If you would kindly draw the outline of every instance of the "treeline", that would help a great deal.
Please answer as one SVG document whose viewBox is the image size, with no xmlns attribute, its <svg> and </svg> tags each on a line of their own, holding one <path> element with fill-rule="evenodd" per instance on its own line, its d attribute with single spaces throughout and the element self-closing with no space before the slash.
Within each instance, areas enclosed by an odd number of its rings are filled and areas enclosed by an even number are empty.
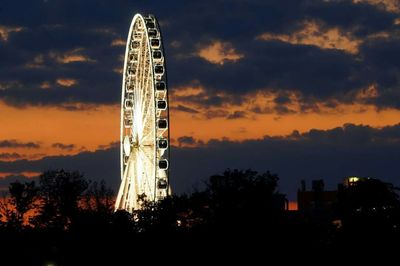
<svg viewBox="0 0 400 266">
<path fill-rule="evenodd" d="M 355 253 L 389 248 L 400 239 L 400 207 L 398 195 L 380 182 L 375 181 L 344 189 L 338 197 L 338 202 L 332 210 L 312 213 L 292 212 L 286 210 L 286 198 L 278 189 L 278 176 L 269 172 L 260 173 L 250 170 L 227 170 L 221 175 L 210 176 L 203 190 L 188 195 L 172 196 L 156 203 L 147 201 L 144 194 L 142 208 L 132 213 L 121 211 L 114 212 L 114 193 L 102 182 L 90 182 L 81 173 L 57 170 L 43 173 L 38 180 L 24 183 L 14 182 L 10 184 L 8 195 L 1 201 L 0 248 L 5 265 L 134 265 L 134 261 L 148 261 L 151 265 L 157 261 L 177 261 L 187 259 L 218 258 L 230 261 L 238 259 L 259 259 L 267 256 L 269 260 L 276 258 L 283 260 L 289 257 L 279 255 L 286 253 L 299 254 L 298 259 L 304 258 L 304 254 L 311 256 L 348 254 L 348 249 Z"/>
</svg>

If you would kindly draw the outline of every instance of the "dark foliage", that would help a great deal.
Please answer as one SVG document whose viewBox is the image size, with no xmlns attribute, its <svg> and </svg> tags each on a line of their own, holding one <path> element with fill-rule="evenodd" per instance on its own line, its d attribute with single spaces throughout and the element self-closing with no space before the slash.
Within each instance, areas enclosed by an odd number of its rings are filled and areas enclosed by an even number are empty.
<svg viewBox="0 0 400 266">
<path fill-rule="evenodd" d="M 349 248 L 354 247 L 359 250 L 376 252 L 377 250 L 386 249 L 389 251 L 391 247 L 395 247 L 400 239 L 400 204 L 399 197 L 395 189 L 391 184 L 385 183 L 377 179 L 368 178 L 358 181 L 356 185 L 351 185 L 340 190 L 338 194 L 337 215 L 342 223 L 341 229 L 337 234 L 344 246 Z"/>
<path fill-rule="evenodd" d="M 3 222 L 0 227 L 0 250 L 5 251 L 4 261 L 11 260 L 7 265 L 125 265 L 137 261 L 163 262 L 167 259 L 210 263 L 210 259 L 236 263 L 244 259 L 247 264 L 264 259 L 272 261 L 279 259 L 283 264 L 289 257 L 280 254 L 298 254 L 297 261 L 305 259 L 304 255 L 337 257 L 339 253 L 349 255 L 348 250 L 359 252 L 369 250 L 371 246 L 379 244 L 380 248 L 387 248 L 399 238 L 399 200 L 394 188 L 377 180 L 369 179 L 357 186 L 350 186 L 340 191 L 334 217 L 319 213 L 315 216 L 286 210 L 286 197 L 278 191 L 278 176 L 269 172 L 261 174 L 251 170 L 227 170 L 221 175 L 213 175 L 206 184 L 205 189 L 188 195 L 174 195 L 157 202 L 147 201 L 145 195 L 141 196 L 142 208 L 131 213 L 121 210 L 114 212 L 113 193 L 104 182 L 89 182 L 81 173 L 58 170 L 42 173 L 37 187 L 34 182 L 22 184 L 17 182 L 10 185 L 9 205 L 2 205 Z M 26 213 L 36 208 L 38 212 L 32 219 L 32 226 L 27 226 Z"/>
<path fill-rule="evenodd" d="M 40 207 L 39 214 L 34 220 L 35 225 L 39 227 L 52 228 L 66 228 L 76 218 L 80 208 L 78 206 L 79 202 L 83 196 L 83 192 L 88 188 L 88 182 L 80 172 L 70 172 L 62 170 L 55 170 L 53 171 L 47 171 L 40 175 L 39 180 L 39 190 L 40 198 L 42 202 Z"/>
<path fill-rule="evenodd" d="M 34 181 L 22 183 L 18 181 L 10 183 L 9 188 L 9 198 L 5 198 L 1 204 L 1 213 L 5 221 L 7 226 L 16 229 L 22 229 L 24 226 L 25 215 L 30 211 L 34 211 L 37 206 L 35 204 L 35 200 L 37 200 L 38 193 L 38 189 L 36 186 Z M 25 225 L 28 225 L 30 223 L 26 221 Z"/>
</svg>

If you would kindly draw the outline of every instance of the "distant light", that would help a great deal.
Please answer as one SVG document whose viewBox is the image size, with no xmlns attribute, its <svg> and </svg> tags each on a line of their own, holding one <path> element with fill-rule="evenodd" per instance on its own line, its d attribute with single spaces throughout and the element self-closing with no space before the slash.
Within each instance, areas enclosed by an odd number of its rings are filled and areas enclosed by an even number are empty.
<svg viewBox="0 0 400 266">
<path fill-rule="evenodd" d="M 357 177 L 350 177 L 349 180 L 350 183 L 354 183 L 359 181 L 359 178 Z"/>
<path fill-rule="evenodd" d="M 338 219 L 337 220 L 333 220 L 332 223 L 337 229 L 341 228 L 343 225 L 342 224 L 342 220 Z"/>
</svg>

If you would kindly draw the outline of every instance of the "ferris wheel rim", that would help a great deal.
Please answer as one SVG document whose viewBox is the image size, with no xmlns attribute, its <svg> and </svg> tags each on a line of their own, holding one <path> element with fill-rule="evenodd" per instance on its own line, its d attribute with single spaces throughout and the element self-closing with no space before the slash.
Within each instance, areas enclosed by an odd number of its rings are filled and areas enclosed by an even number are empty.
<svg viewBox="0 0 400 266">
<path fill-rule="evenodd" d="M 169 188 L 168 174 L 169 170 L 169 123 L 168 90 L 166 89 L 163 99 L 157 92 L 156 84 L 166 83 L 165 57 L 161 39 L 161 35 L 157 21 L 151 14 L 145 17 L 137 13 L 133 18 L 129 30 L 125 53 L 122 88 L 120 127 L 120 148 L 121 184 L 117 197 L 115 209 L 126 209 L 131 212 L 135 204 L 132 199 L 136 199 L 141 191 L 154 192 L 149 198 L 156 201 L 158 190 L 163 197 L 168 194 L 170 190 L 164 191 L 157 187 L 161 179 L 165 181 Z M 130 64 L 130 72 L 133 68 L 132 60 L 128 62 L 130 54 L 136 55 L 131 43 L 137 33 L 141 22 L 143 34 L 140 40 L 140 51 L 145 53 L 137 55 L 137 69 L 134 75 L 128 75 L 128 64 Z M 135 83 L 132 103 L 133 108 L 128 110 L 126 106 L 127 85 L 128 79 L 140 82 L 140 86 Z M 153 31 L 158 31 L 158 37 L 150 39 L 149 28 L 146 19 L 150 19 L 153 24 Z M 127 111 L 132 110 L 132 124 L 126 134 L 126 117 Z M 158 40 L 158 48 L 154 51 L 153 44 L 154 39 Z M 154 62 L 154 55 L 161 56 L 160 62 Z M 157 65 L 163 71 L 161 75 L 157 75 Z M 136 74 L 140 72 L 142 77 L 138 78 Z M 154 181 L 154 188 L 149 184 Z M 149 131 L 144 135 L 143 130 Z M 136 177 L 129 177 L 135 173 Z M 146 49 L 141 46 L 145 43 Z M 143 84 L 145 77 L 147 82 Z M 126 154 L 129 154 L 126 162 Z M 137 183 L 132 182 L 136 178 Z M 161 80 L 156 82 L 157 77 Z M 146 101 L 150 95 L 150 100 Z M 142 69 L 139 68 L 143 64 Z"/>
</svg>

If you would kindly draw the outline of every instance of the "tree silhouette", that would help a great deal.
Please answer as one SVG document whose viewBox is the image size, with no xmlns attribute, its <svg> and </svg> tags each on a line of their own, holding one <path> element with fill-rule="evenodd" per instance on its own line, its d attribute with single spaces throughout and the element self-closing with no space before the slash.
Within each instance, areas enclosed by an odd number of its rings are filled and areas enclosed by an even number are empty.
<svg viewBox="0 0 400 266">
<path fill-rule="evenodd" d="M 156 202 L 148 201 L 145 195 L 142 195 L 138 198 L 141 202 L 141 209 L 133 211 L 133 215 L 134 217 L 136 230 L 139 232 L 156 233 L 170 233 L 175 232 L 181 228 L 182 214 L 184 213 L 186 214 L 189 208 L 189 199 L 185 195 L 181 196 L 176 195 L 167 197 L 160 201 Z"/>
<path fill-rule="evenodd" d="M 86 210 L 99 213 L 110 214 L 114 211 L 114 191 L 107 187 L 105 182 L 103 179 L 100 183 L 96 181 L 91 183 L 88 188 L 83 195 L 83 208 Z"/>
<path fill-rule="evenodd" d="M 65 228 L 72 222 L 79 212 L 79 202 L 88 186 L 88 182 L 81 173 L 76 171 L 72 172 L 62 170 L 54 170 L 45 172 L 39 176 L 39 193 L 42 202 L 39 215 L 35 219 L 36 225 L 38 226 L 50 228 Z"/>
<path fill-rule="evenodd" d="M 147 201 L 145 194 L 140 197 L 142 208 L 131 213 L 121 210 L 114 212 L 114 195 L 104 182 L 88 182 L 81 173 L 58 170 L 44 172 L 39 179 L 38 186 L 33 182 L 24 183 L 16 182 L 10 184 L 7 208 L 3 208 L 2 215 L 8 226 L 0 226 L 0 250 L 10 254 L 27 254 L 25 265 L 41 265 L 50 260 L 57 265 L 98 264 L 125 264 L 130 262 L 131 256 L 120 256 L 121 261 L 116 262 L 114 254 L 131 254 L 132 250 L 141 255 L 148 253 L 151 257 L 155 249 L 160 259 L 169 256 L 179 256 L 183 253 L 194 258 L 201 256 L 224 258 L 228 255 L 234 258 L 238 256 L 256 258 L 264 258 L 267 251 L 269 258 L 278 251 L 291 252 L 288 242 L 297 251 L 302 252 L 312 250 L 320 254 L 328 254 L 332 250 L 341 254 L 355 246 L 364 248 L 378 242 L 382 246 L 390 239 L 395 240 L 399 235 L 400 221 L 399 217 L 400 209 L 399 199 L 393 186 L 374 179 L 367 179 L 339 191 L 337 210 L 337 218 L 344 222 L 340 229 L 332 225 L 332 217 L 315 218 L 299 213 L 285 211 L 286 197 L 278 191 L 278 176 L 269 172 L 261 173 L 250 170 L 227 170 L 220 174 L 211 176 L 205 184 L 205 189 L 186 195 L 173 195 L 157 202 Z M 37 205 L 38 212 L 31 223 L 36 227 L 27 227 L 23 225 L 27 215 Z M 156 243 L 161 243 L 156 249 L 150 248 Z"/>
<path fill-rule="evenodd" d="M 227 169 L 222 175 L 215 175 L 210 177 L 209 181 L 206 185 L 206 193 L 209 198 L 209 208 L 213 213 L 216 222 L 221 222 L 225 224 L 228 220 L 230 224 L 234 221 L 239 223 L 243 223 L 259 221 L 263 221 L 268 212 L 269 219 L 278 212 L 282 212 L 285 207 L 285 197 L 277 191 L 278 176 L 269 172 L 259 174 L 255 171 L 249 170 L 244 171 L 238 170 L 231 170 Z"/>
<path fill-rule="evenodd" d="M 367 227 L 370 229 L 379 228 L 392 228 L 399 221 L 396 221 L 400 207 L 399 197 L 395 191 L 393 185 L 381 181 L 377 179 L 367 178 L 369 179 L 362 179 L 338 192 L 338 211 L 344 225 L 353 228 L 353 229 Z"/>
<path fill-rule="evenodd" d="M 395 191 L 395 189 L 391 184 L 385 183 L 377 179 L 367 178 L 369 179 L 362 179 L 348 186 L 343 188 L 338 192 L 337 215 L 341 222 L 342 226 L 336 234 L 335 244 L 338 249 L 343 250 L 351 249 L 355 252 L 367 252 L 371 254 L 383 254 L 382 251 L 386 251 L 392 247 L 393 243 L 397 242 L 400 235 L 400 205 L 399 198 Z"/>
<path fill-rule="evenodd" d="M 16 228 L 21 228 L 24 223 L 29 223 L 29 221 L 25 219 L 26 214 L 30 211 L 32 211 L 36 208 L 35 201 L 37 199 L 38 191 L 34 181 L 22 183 L 16 181 L 9 184 L 9 195 L 3 202 L 1 208 L 1 212 L 7 223 L 7 225 Z"/>
<path fill-rule="evenodd" d="M 268 172 L 260 174 L 250 170 L 245 171 L 228 169 L 221 175 L 213 175 L 206 184 L 205 190 L 194 193 L 188 196 L 172 196 L 158 202 L 148 202 L 142 199 L 143 203 L 141 209 L 134 212 L 135 224 L 139 232 L 153 232 L 164 234 L 168 232 L 176 234 L 188 234 L 202 238 L 208 236 L 214 236 L 226 233 L 230 235 L 246 234 L 250 229 L 254 231 L 278 224 L 277 219 L 281 219 L 285 206 L 285 197 L 277 191 L 277 185 L 278 177 Z"/>
</svg>

